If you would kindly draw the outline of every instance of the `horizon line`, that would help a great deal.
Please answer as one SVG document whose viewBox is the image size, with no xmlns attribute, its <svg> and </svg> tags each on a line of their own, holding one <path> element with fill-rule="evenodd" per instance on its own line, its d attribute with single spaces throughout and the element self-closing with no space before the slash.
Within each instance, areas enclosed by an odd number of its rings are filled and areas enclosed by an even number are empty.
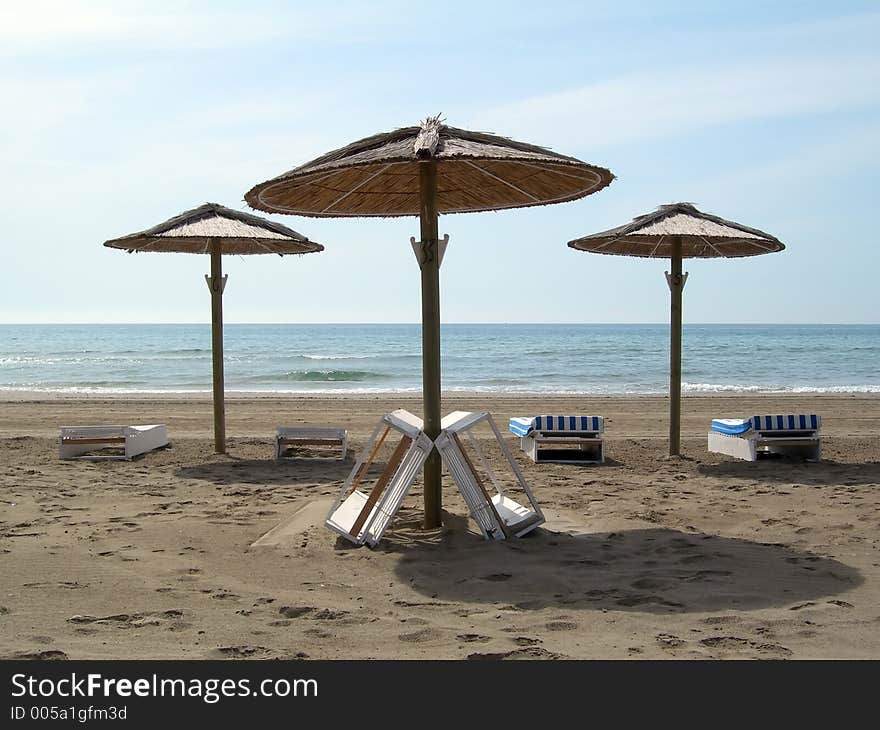
<svg viewBox="0 0 880 730">
<path fill-rule="evenodd" d="M 0 322 L 0 326 L 124 326 L 200 325 L 211 326 L 211 321 L 160 321 L 156 322 L 136 321 L 104 322 L 85 321 L 67 322 L 22 322 Z M 490 322 L 464 322 L 450 321 L 441 322 L 441 326 L 448 325 L 470 325 L 475 326 L 498 325 L 592 325 L 622 326 L 669 325 L 669 321 L 635 322 L 574 322 L 560 321 L 522 322 L 518 321 Z M 710 322 L 683 322 L 682 325 L 764 326 L 879 326 L 880 322 L 853 322 L 839 321 L 817 322 L 800 321 L 796 322 Z M 345 325 L 368 326 L 403 325 L 421 325 L 420 321 L 356 322 L 289 322 L 267 321 L 227 322 L 223 326 L 236 325 L 262 325 L 333 326 Z"/>
</svg>

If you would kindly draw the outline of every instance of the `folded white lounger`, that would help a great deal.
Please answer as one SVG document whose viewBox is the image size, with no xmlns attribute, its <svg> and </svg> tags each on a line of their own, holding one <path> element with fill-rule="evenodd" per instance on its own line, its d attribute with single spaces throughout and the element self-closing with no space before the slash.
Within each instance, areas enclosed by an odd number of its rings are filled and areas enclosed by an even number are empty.
<svg viewBox="0 0 880 730">
<path fill-rule="evenodd" d="M 402 408 L 384 416 L 375 429 L 345 482 L 325 521 L 325 526 L 357 545 L 365 543 L 375 547 L 389 523 L 398 510 L 433 447 L 433 442 L 423 431 L 423 421 Z M 393 429 L 401 434 L 401 438 L 380 476 L 369 492 L 357 490 L 386 438 Z"/>
<path fill-rule="evenodd" d="M 83 458 L 88 459 L 122 459 L 129 460 L 136 456 L 168 445 L 167 429 L 164 423 L 138 426 L 122 425 L 87 426 L 60 427 L 59 455 L 61 459 Z M 102 449 L 111 449 L 122 450 L 122 454 L 95 454 Z"/>
<path fill-rule="evenodd" d="M 743 419 L 713 419 L 708 437 L 708 448 L 710 452 L 726 454 L 743 460 L 756 461 L 760 453 L 770 453 L 803 458 L 810 461 L 819 461 L 821 457 L 820 416 L 813 414 L 788 414 L 780 415 L 755 416 Z"/>
<path fill-rule="evenodd" d="M 276 433 L 275 460 L 289 459 L 337 460 L 344 461 L 347 455 L 348 433 L 345 429 L 332 427 L 289 427 L 279 426 Z M 290 450 L 304 447 L 317 455 L 308 457 L 289 454 Z"/>
<path fill-rule="evenodd" d="M 604 445 L 603 440 L 604 418 L 600 416 L 570 415 L 541 415 L 533 417 L 514 417 L 509 420 L 509 431 L 520 437 L 520 448 L 535 462 L 591 464 L 604 463 Z"/>
<path fill-rule="evenodd" d="M 521 537 L 545 522 L 545 518 L 535 498 L 501 436 L 490 414 L 486 412 L 457 412 L 449 413 L 441 422 L 442 430 L 435 443 L 448 471 L 452 476 L 469 509 L 471 515 L 478 525 L 485 539 L 503 540 L 510 537 Z M 514 475 L 517 482 L 529 501 L 530 507 L 524 506 L 504 494 L 495 473 L 491 468 L 471 430 L 476 426 L 485 422 L 490 426 L 501 451 Z M 463 443 L 465 438 L 491 481 L 496 493 L 491 497 Z"/>
</svg>

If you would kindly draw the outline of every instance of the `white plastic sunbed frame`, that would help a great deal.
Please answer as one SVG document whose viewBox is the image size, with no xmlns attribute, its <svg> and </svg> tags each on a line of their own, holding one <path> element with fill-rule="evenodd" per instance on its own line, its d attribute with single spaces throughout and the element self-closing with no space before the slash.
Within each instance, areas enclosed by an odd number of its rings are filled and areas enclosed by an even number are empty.
<svg viewBox="0 0 880 730">
<path fill-rule="evenodd" d="M 601 434 L 593 432 L 561 432 L 533 431 L 526 436 L 520 438 L 521 449 L 537 464 L 543 463 L 574 464 L 604 464 L 604 443 Z"/>
<path fill-rule="evenodd" d="M 435 444 L 466 503 L 473 518 L 477 523 L 485 539 L 503 540 L 512 537 L 521 537 L 545 522 L 544 515 L 489 413 L 456 411 L 446 416 L 441 422 L 442 431 L 436 440 Z M 485 422 L 490 426 L 499 446 L 519 485 L 528 498 L 531 509 L 520 504 L 505 495 L 499 482 L 471 431 L 474 427 Z M 491 481 L 496 493 L 491 498 L 465 447 L 465 438 Z"/>
<path fill-rule="evenodd" d="M 710 431 L 708 435 L 708 451 L 724 454 L 747 461 L 757 461 L 759 453 L 769 453 L 792 457 L 801 457 L 808 461 L 820 462 L 821 458 L 821 437 L 818 429 L 764 430 L 754 429 L 740 435 L 731 435 Z"/>
<path fill-rule="evenodd" d="M 603 426 L 599 429 L 569 430 L 539 429 L 533 428 L 528 434 L 520 437 L 520 448 L 535 463 L 604 464 L 604 453 Z"/>
<path fill-rule="evenodd" d="M 123 425 L 84 426 L 60 427 L 59 454 L 60 459 L 123 460 L 130 460 L 136 456 L 167 446 L 169 442 L 165 424 L 152 424 L 139 426 Z M 95 454 L 91 453 L 106 448 L 123 449 L 124 454 Z"/>
<path fill-rule="evenodd" d="M 433 448 L 433 442 L 423 431 L 423 421 L 402 408 L 384 416 L 375 429 L 345 482 L 325 521 L 325 526 L 357 545 L 365 544 L 375 546 L 399 508 Z M 392 430 L 399 432 L 402 437 L 370 492 L 359 491 L 358 487 L 386 438 Z"/>
<path fill-rule="evenodd" d="M 289 427 L 279 426 L 276 433 L 275 454 L 276 460 L 289 459 L 316 460 L 333 460 L 344 461 L 347 455 L 348 447 L 348 432 L 344 429 L 332 427 Z M 287 450 L 296 447 L 307 447 L 320 455 L 311 457 L 293 456 L 287 455 Z"/>
</svg>

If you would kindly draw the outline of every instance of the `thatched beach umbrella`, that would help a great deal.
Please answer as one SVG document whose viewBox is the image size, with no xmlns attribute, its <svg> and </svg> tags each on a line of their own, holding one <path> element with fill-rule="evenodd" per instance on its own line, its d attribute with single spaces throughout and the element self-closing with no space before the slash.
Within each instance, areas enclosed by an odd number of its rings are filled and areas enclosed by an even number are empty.
<svg viewBox="0 0 880 730">
<path fill-rule="evenodd" d="M 570 241 L 568 247 L 588 252 L 649 258 L 671 258 L 671 272 L 665 274 L 671 293 L 669 454 L 677 456 L 680 452 L 681 374 L 681 333 L 682 293 L 688 274 L 682 272 L 682 258 L 730 258 L 752 256 L 780 251 L 786 248 L 778 239 L 762 231 L 712 215 L 701 212 L 689 202 L 661 206 L 654 212 L 636 218 L 629 224 Z"/>
<path fill-rule="evenodd" d="M 247 213 L 236 211 L 214 203 L 206 203 L 200 207 L 187 211 L 149 229 L 105 242 L 104 246 L 135 252 L 174 252 L 207 254 L 211 255 L 211 274 L 205 276 L 211 293 L 212 311 L 213 403 L 214 409 L 214 441 L 216 453 L 226 453 L 223 352 L 222 297 L 228 275 L 222 275 L 221 258 L 222 254 L 276 254 L 280 256 L 323 251 L 323 246 L 308 239 L 290 228 Z"/>
<path fill-rule="evenodd" d="M 411 240 L 421 271 L 424 421 L 426 434 L 433 439 L 439 434 L 441 413 L 439 271 L 448 238 L 438 239 L 438 214 L 489 211 L 571 201 L 601 190 L 614 178 L 608 170 L 538 147 L 493 135 L 448 127 L 437 116 L 417 125 L 369 137 L 334 151 L 252 188 L 244 198 L 254 208 L 269 212 L 324 217 L 372 217 L 420 216 L 420 241 Z M 437 527 L 441 522 L 440 459 L 435 450 L 425 465 L 425 527 Z"/>
</svg>

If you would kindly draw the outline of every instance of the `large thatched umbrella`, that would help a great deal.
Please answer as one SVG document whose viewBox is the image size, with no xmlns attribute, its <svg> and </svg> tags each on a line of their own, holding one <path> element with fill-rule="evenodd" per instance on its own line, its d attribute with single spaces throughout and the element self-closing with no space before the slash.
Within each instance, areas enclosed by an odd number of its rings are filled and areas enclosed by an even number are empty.
<svg viewBox="0 0 880 730">
<path fill-rule="evenodd" d="M 214 203 L 206 204 L 180 214 L 149 229 L 105 242 L 104 246 L 135 252 L 174 252 L 211 254 L 211 274 L 205 276 L 211 293 L 212 311 L 213 402 L 214 410 L 214 441 L 216 453 L 226 453 L 223 352 L 222 297 L 228 275 L 222 275 L 221 258 L 222 254 L 276 254 L 280 256 L 323 251 L 323 246 L 308 239 L 290 228 L 247 213 L 236 211 Z"/>
<path fill-rule="evenodd" d="M 688 274 L 682 272 L 682 258 L 729 258 L 759 255 L 783 250 L 785 246 L 776 238 L 762 231 L 701 212 L 688 202 L 661 206 L 654 212 L 636 218 L 629 224 L 570 241 L 568 246 L 582 251 L 638 257 L 671 259 L 671 272 L 665 272 L 671 294 L 669 454 L 676 455 L 680 454 L 681 372 L 681 331 L 682 293 Z"/>
<path fill-rule="evenodd" d="M 244 197 L 253 208 L 270 212 L 322 217 L 395 216 L 420 215 L 420 241 L 411 240 L 421 270 L 424 420 L 426 434 L 434 439 L 440 431 L 440 388 L 439 268 L 448 237 L 438 241 L 438 214 L 499 210 L 575 200 L 601 190 L 614 178 L 608 170 L 538 147 L 493 135 L 448 127 L 436 116 L 419 125 L 369 137 L 327 154 L 253 188 Z M 425 465 L 425 527 L 436 527 L 441 523 L 440 458 L 435 451 Z"/>
</svg>

